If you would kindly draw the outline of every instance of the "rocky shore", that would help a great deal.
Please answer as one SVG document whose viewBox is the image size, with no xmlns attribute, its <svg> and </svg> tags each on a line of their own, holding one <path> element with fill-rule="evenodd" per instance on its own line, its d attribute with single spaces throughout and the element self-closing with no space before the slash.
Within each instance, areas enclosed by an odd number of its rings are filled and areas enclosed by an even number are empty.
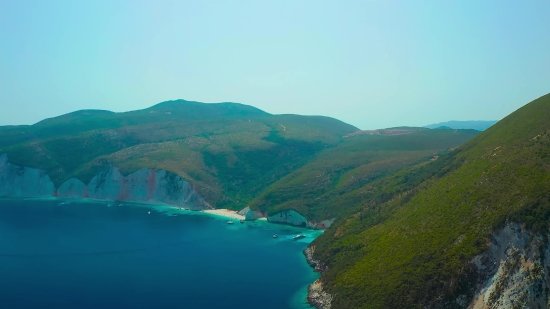
<svg viewBox="0 0 550 309">
<path fill-rule="evenodd" d="M 330 309 L 331 307 L 332 296 L 324 291 L 322 285 L 321 279 L 319 279 L 314 282 L 308 287 L 308 293 L 307 300 L 309 304 L 318 309 Z"/>
<path fill-rule="evenodd" d="M 323 290 L 321 278 L 313 282 L 308 288 L 308 294 L 307 299 L 308 303 L 318 309 L 331 309 L 332 295 L 328 293 Z M 315 250 L 315 246 L 310 246 L 304 250 L 304 254 L 309 265 L 313 267 L 315 271 L 319 272 L 323 272 L 325 269 L 319 260 L 315 260 L 313 257 Z"/>
</svg>

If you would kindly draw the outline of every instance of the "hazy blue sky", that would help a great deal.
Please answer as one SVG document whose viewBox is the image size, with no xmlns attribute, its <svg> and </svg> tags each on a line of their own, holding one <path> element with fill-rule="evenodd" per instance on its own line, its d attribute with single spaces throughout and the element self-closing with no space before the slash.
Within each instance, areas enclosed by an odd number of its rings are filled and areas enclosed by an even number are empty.
<svg viewBox="0 0 550 309">
<path fill-rule="evenodd" d="M 335 117 L 365 129 L 405 125 L 424 125 L 447 120 L 500 119 L 531 100 L 550 92 L 550 1 L 546 0 L 375 1 L 267 0 L 240 1 L 76 0 L 0 0 L 0 124 L 30 124 L 45 118 L 80 109 L 103 109 L 122 111 L 144 108 L 162 101 L 179 98 L 207 102 L 231 101 L 249 104 L 272 113 L 318 114 Z"/>
</svg>

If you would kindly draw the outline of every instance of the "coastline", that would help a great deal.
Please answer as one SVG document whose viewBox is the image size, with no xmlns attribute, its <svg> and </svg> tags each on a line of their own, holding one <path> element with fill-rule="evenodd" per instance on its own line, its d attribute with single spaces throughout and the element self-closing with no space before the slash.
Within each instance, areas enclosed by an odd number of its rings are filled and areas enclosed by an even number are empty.
<svg viewBox="0 0 550 309">
<path fill-rule="evenodd" d="M 73 229 L 84 231 L 80 222 L 86 222 L 96 233 L 84 232 L 96 239 L 100 254 L 110 256 L 99 260 L 107 262 L 112 255 L 117 262 L 125 263 L 126 259 L 119 259 L 120 255 L 143 258 L 154 271 L 160 269 L 149 256 L 156 255 L 170 257 L 171 261 L 178 261 L 167 266 L 166 276 L 172 280 L 163 281 L 172 286 L 173 278 L 178 278 L 179 266 L 193 269 L 195 275 L 186 278 L 217 278 L 218 272 L 222 272 L 220 288 L 230 301 L 218 302 L 222 307 L 228 304 L 249 309 L 257 308 L 258 300 L 265 301 L 265 291 L 270 291 L 271 296 L 276 295 L 278 308 L 301 309 L 314 309 L 306 304 L 307 286 L 316 280 L 318 275 L 312 272 L 301 252 L 319 232 L 260 221 L 241 224 L 226 225 L 224 217 L 205 212 L 175 209 L 171 207 L 132 203 L 107 203 L 100 201 L 65 199 L 35 199 L 27 201 L 19 198 L 12 202 L 6 199 L 0 208 L 5 213 L 11 213 L 22 222 L 26 222 L 29 216 L 36 216 L 37 220 L 65 220 L 69 213 L 71 219 L 76 218 L 75 224 L 66 224 Z M 128 235 L 130 240 L 122 242 L 121 238 L 116 238 L 113 246 L 104 246 L 102 240 L 104 230 L 103 223 L 110 224 L 114 231 L 121 229 Z M 255 287 L 262 287 L 266 281 L 275 282 L 266 285 L 266 289 L 257 289 L 250 292 L 252 288 L 247 287 L 246 292 L 254 294 L 241 303 L 242 288 L 237 284 L 231 294 L 227 292 L 224 282 L 241 282 L 253 282 Z M 87 246 L 62 247 L 61 254 L 79 254 L 78 263 L 91 252 L 91 261 L 95 263 L 95 248 Z M 197 264 L 206 266 L 219 262 L 220 257 L 241 263 L 232 263 L 210 267 L 196 267 Z M 190 289 L 204 284 L 211 285 L 207 280 L 196 282 L 191 281 L 186 287 Z M 277 266 L 270 266 L 268 271 L 259 275 L 257 270 L 264 268 L 267 261 Z M 56 254 L 46 242 L 47 250 L 35 250 L 39 253 Z M 292 240 L 293 236 L 301 232 L 309 236 L 299 240 Z M 136 268 L 141 271 L 146 268 L 123 267 L 132 275 Z M 140 233 L 130 232 L 117 226 L 129 226 Z M 63 234 L 63 224 L 50 224 L 58 229 Z M 72 235 L 68 238 L 78 243 L 80 239 Z M 232 259 L 234 253 L 241 255 L 241 259 Z M 8 207 L 20 207 L 17 211 L 9 211 Z M 271 238 L 274 233 L 279 234 L 280 238 Z M 242 256 L 258 262 L 253 264 Z M 145 233 L 142 229 L 147 229 L 153 233 Z M 189 250 L 189 246 L 201 250 Z M 250 297 L 254 297 L 256 301 L 251 303 Z M 169 293 L 177 298 L 178 293 Z M 6 256 L 7 260 L 18 260 Z M 86 298 L 86 290 L 81 290 Z M 35 236 L 28 239 L 41 239 Z M 139 253 L 134 255 L 133 248 Z M 158 277 L 156 272 L 149 272 Z M 13 250 L 17 255 L 21 252 Z M 29 254 L 37 254 L 31 250 Z M 21 287 L 26 288 L 23 281 Z M 208 263 L 202 261 L 208 258 Z"/>
<path fill-rule="evenodd" d="M 232 210 L 226 209 L 210 209 L 206 210 L 200 210 L 200 212 L 213 215 L 220 216 L 237 220 L 245 220 L 245 216 L 238 214 L 238 212 Z"/>
<path fill-rule="evenodd" d="M 183 213 L 190 214 L 206 215 L 236 220 L 245 220 L 245 216 L 241 215 L 236 211 L 227 209 L 218 209 L 192 210 L 168 204 L 130 201 L 119 201 L 89 198 L 59 197 L 1 197 L 7 200 L 13 199 L 17 200 L 21 199 L 26 200 L 56 200 L 61 202 L 61 204 L 70 204 L 71 202 L 88 203 L 104 203 L 110 206 L 115 206 L 132 205 L 140 207 L 145 207 L 169 214 Z M 321 278 L 319 278 L 306 287 L 303 295 L 307 294 L 305 302 L 314 308 L 321 309 L 330 309 L 331 305 L 332 296 L 324 291 L 322 285 Z M 302 252 L 305 256 L 305 260 L 313 268 L 313 272 L 322 273 L 324 269 L 319 261 L 313 259 L 313 254 L 315 247 L 308 247 Z M 307 241 L 308 244 L 324 231 L 294 226 L 287 226 L 290 228 L 301 230 L 305 229 L 309 231 L 308 235 L 310 234 L 316 234 L 312 239 L 308 236 L 308 238 L 300 240 L 299 242 Z M 251 221 L 259 221 L 278 225 L 281 223 L 275 222 L 270 222 L 265 216 Z"/>
<path fill-rule="evenodd" d="M 142 207 L 149 207 L 156 208 L 160 207 L 167 208 L 171 211 L 185 212 L 190 213 L 199 213 L 232 219 L 237 220 L 246 220 L 244 216 L 238 213 L 238 211 L 226 209 L 210 209 L 196 210 L 186 209 L 180 206 L 175 206 L 175 205 L 156 202 L 138 201 L 121 201 L 105 199 L 74 197 L 47 196 L 41 197 L 11 197 L 8 196 L 4 197 L 0 197 L 0 199 L 12 199 L 16 200 L 20 199 L 27 200 L 58 200 L 63 202 L 63 203 L 75 201 L 83 203 L 90 202 L 113 204 L 117 204 L 122 205 L 127 204 L 138 205 Z M 247 220 L 248 221 L 263 221 L 278 224 L 278 222 L 271 222 L 265 217 L 261 217 L 254 220 Z"/>
<path fill-rule="evenodd" d="M 321 277 L 308 286 L 307 302 L 312 306 L 318 309 L 331 309 L 332 295 L 323 290 Z M 307 263 L 313 268 L 315 272 L 323 273 L 325 269 L 319 260 L 315 260 L 313 257 L 315 250 L 315 246 L 309 246 L 302 252 L 305 256 Z"/>
</svg>

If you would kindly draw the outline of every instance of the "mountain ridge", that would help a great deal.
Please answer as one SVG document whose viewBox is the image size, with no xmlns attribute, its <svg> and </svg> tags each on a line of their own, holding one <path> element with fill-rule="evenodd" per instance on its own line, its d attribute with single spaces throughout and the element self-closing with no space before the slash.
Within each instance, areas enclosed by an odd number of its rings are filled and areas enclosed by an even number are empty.
<svg viewBox="0 0 550 309">
<path fill-rule="evenodd" d="M 433 129 L 441 127 L 448 127 L 452 129 L 473 129 L 481 131 L 485 130 L 493 125 L 499 121 L 473 120 L 463 121 L 453 120 L 450 121 L 442 122 L 425 126 L 425 128 Z"/>
</svg>

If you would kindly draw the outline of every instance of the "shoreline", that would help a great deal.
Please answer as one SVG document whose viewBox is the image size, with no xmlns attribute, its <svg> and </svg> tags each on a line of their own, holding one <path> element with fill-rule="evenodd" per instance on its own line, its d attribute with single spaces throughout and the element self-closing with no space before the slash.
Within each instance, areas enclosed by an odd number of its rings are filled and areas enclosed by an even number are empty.
<svg viewBox="0 0 550 309">
<path fill-rule="evenodd" d="M 274 224 L 281 224 L 300 229 L 313 230 L 324 232 L 324 229 L 305 228 L 300 226 L 295 226 L 295 225 L 269 221 L 267 217 L 256 218 L 253 220 L 246 220 L 245 216 L 241 215 L 238 211 L 227 209 L 197 209 L 195 210 L 175 205 L 155 202 L 120 200 L 112 200 L 83 197 L 71 197 L 49 196 L 45 196 L 41 197 L 0 197 L 0 199 L 8 199 L 39 200 L 49 200 L 51 201 L 56 200 L 63 201 L 63 203 L 68 202 L 76 201 L 85 203 L 88 202 L 105 203 L 110 204 L 112 203 L 121 205 L 128 204 L 140 205 L 142 207 L 166 207 L 172 211 L 192 213 L 197 213 L 230 219 L 237 220 L 243 220 L 249 222 L 259 221 Z"/>
<path fill-rule="evenodd" d="M 322 274 L 326 269 L 319 260 L 315 260 L 313 256 L 315 251 L 315 247 L 310 244 L 303 252 L 304 255 L 307 262 L 313 269 L 313 271 L 319 273 L 320 277 L 315 281 L 308 286 L 307 291 L 307 302 L 313 307 L 319 309 L 330 309 L 332 301 L 333 296 L 325 291 L 323 287 L 322 280 Z"/>
<path fill-rule="evenodd" d="M 166 204 L 157 202 L 118 200 L 101 199 L 85 197 L 62 197 L 58 196 L 16 197 L 11 197 L 8 196 L 4 197 L 0 197 L 0 199 L 12 199 L 16 200 L 20 199 L 27 200 L 47 200 L 51 201 L 55 200 L 64 201 L 77 201 L 86 203 L 87 202 L 108 203 L 106 204 L 117 203 L 121 205 L 126 204 L 130 204 L 152 207 L 166 207 L 174 211 L 183 211 L 193 213 L 199 213 L 232 219 L 236 220 L 255 221 L 263 221 L 275 224 L 281 224 L 281 223 L 269 221 L 266 217 L 262 217 L 251 220 L 246 220 L 245 216 L 239 214 L 238 211 L 227 209 L 199 209 L 195 210 L 171 204 Z M 325 231 L 323 229 L 310 229 L 313 230 Z M 290 225 L 290 226 L 298 228 L 302 228 L 302 227 Z"/>
<path fill-rule="evenodd" d="M 224 217 L 237 220 L 245 220 L 245 216 L 241 215 L 236 211 L 231 210 L 227 209 L 208 209 L 206 210 L 200 210 L 200 212 L 208 214 L 213 215 Z"/>
</svg>

